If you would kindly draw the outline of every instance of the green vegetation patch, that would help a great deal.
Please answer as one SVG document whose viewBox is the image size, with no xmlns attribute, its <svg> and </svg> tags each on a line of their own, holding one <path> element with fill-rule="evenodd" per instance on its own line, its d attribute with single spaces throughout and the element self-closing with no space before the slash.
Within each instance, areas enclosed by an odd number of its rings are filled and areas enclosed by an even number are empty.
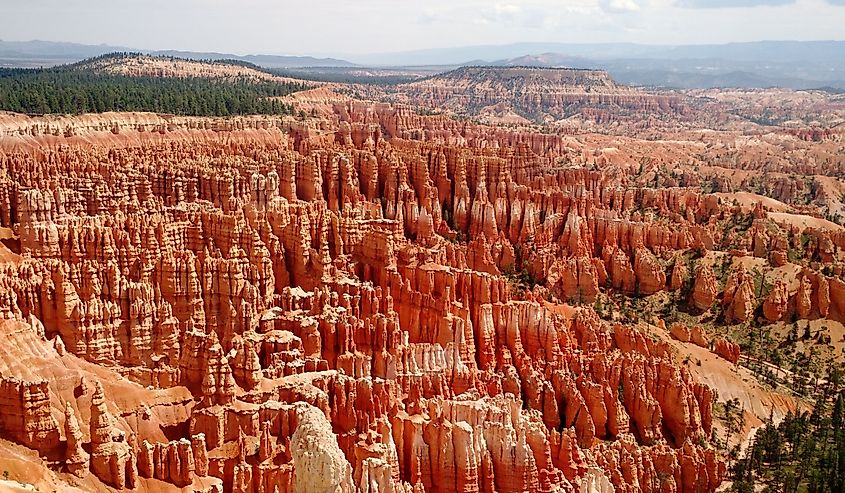
<svg viewBox="0 0 845 493">
<path fill-rule="evenodd" d="M 734 462 L 731 469 L 732 491 L 746 493 L 757 491 L 799 493 L 807 492 L 832 493 L 845 491 L 845 430 L 842 423 L 845 418 L 845 392 L 841 387 L 842 371 L 831 375 L 824 385 L 818 386 L 814 393 L 815 403 L 812 412 L 790 412 L 777 425 L 771 420 L 762 428 L 757 431 L 750 445 L 742 457 Z"/>
<path fill-rule="evenodd" d="M 256 114 L 285 115 L 294 114 L 293 105 L 274 99 L 308 88 L 305 84 L 290 82 L 258 81 L 246 78 L 229 79 L 144 77 L 98 74 L 64 67 L 45 69 L 0 69 L 0 110 L 39 115 L 52 113 L 67 114 L 94 113 L 112 111 L 139 111 L 191 116 L 222 116 Z"/>
</svg>

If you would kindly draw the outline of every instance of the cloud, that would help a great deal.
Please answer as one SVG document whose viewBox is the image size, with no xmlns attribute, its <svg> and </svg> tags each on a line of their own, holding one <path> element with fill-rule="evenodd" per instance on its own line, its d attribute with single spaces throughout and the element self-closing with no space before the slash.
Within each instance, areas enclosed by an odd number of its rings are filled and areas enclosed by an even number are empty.
<svg viewBox="0 0 845 493">
<path fill-rule="evenodd" d="M 600 5 L 603 11 L 616 13 L 635 12 L 640 10 L 638 3 L 634 0 L 600 0 Z"/>
<path fill-rule="evenodd" d="M 494 7 L 494 12 L 499 15 L 512 15 L 520 13 L 522 10 L 518 5 L 510 4 L 496 4 Z"/>
<path fill-rule="evenodd" d="M 562 9 L 550 9 L 547 5 L 538 4 L 518 5 L 514 3 L 497 3 L 490 7 L 482 9 L 472 18 L 472 22 L 477 25 L 493 25 L 518 29 L 534 29 L 549 28 L 557 26 Z M 453 16 L 459 19 L 467 14 Z"/>
<path fill-rule="evenodd" d="M 734 8 L 768 6 L 780 6 L 793 4 L 797 0 L 679 0 L 676 5 L 681 7 L 690 8 Z M 827 0 L 830 1 L 845 1 L 845 0 Z"/>
<path fill-rule="evenodd" d="M 730 8 L 774 7 L 797 4 L 797 0 L 677 0 L 673 5 L 684 8 L 709 8 L 713 9 Z M 845 0 L 820 0 L 823 2 L 835 6 L 845 6 Z"/>
<path fill-rule="evenodd" d="M 345 54 L 534 41 L 589 43 L 626 42 L 657 44 L 691 44 L 754 41 L 764 39 L 826 39 L 845 40 L 845 0 L 379 0 L 356 1 L 334 0 L 299 2 L 292 0 L 147 0 L 0 0 L 3 21 L 0 36 L 5 39 L 42 39 L 123 46 L 140 49 L 175 49 L 245 53 L 315 54 L 337 56 Z M 296 15 L 291 15 L 291 5 L 296 5 Z"/>
</svg>

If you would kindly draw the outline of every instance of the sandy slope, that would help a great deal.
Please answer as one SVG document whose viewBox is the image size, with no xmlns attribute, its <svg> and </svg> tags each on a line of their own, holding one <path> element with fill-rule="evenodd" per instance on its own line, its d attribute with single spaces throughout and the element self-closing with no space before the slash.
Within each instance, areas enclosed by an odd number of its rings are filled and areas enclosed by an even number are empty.
<svg viewBox="0 0 845 493">
<path fill-rule="evenodd" d="M 736 192 L 732 193 L 715 193 L 715 195 L 730 203 L 735 199 L 740 206 L 746 209 L 753 209 L 757 203 L 761 203 L 766 208 L 771 211 L 778 212 L 789 212 L 793 209 L 788 205 L 778 200 L 751 192 Z"/>
<path fill-rule="evenodd" d="M 718 391 L 718 402 L 724 402 L 734 398 L 739 399 L 740 404 L 753 418 L 748 425 L 756 426 L 771 415 L 777 419 L 782 418 L 788 411 L 796 409 L 803 404 L 794 397 L 770 390 L 759 383 L 750 370 L 744 367 L 735 365 L 704 348 L 691 343 L 683 343 L 671 338 L 667 332 L 657 327 L 651 329 L 675 349 L 677 358 L 682 361 L 689 357 L 688 369 L 698 381 L 709 385 Z"/>
<path fill-rule="evenodd" d="M 823 229 L 831 231 L 844 231 L 845 227 L 839 225 L 828 220 L 811 216 L 800 214 L 794 214 L 779 212 L 769 212 L 768 216 L 780 225 L 795 226 L 803 228 L 808 228 Z"/>
</svg>

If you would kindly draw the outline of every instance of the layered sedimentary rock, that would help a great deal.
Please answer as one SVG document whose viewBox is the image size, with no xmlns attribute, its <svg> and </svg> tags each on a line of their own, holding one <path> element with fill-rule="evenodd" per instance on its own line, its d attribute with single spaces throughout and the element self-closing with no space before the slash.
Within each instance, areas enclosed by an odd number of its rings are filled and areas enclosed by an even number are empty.
<svg viewBox="0 0 845 493">
<path fill-rule="evenodd" d="M 524 117 L 537 119 L 537 115 L 549 115 L 557 119 L 578 111 L 596 121 L 611 120 L 628 111 L 643 111 L 659 113 L 672 112 L 684 112 L 687 108 L 683 99 L 677 96 L 651 94 L 622 86 L 613 81 L 605 71 L 556 68 L 500 67 L 463 67 L 453 71 L 401 86 L 397 99 L 429 107 L 481 114 L 511 110 Z"/>
<path fill-rule="evenodd" d="M 0 421 L 0 428 L 4 436 L 29 447 L 45 453 L 56 449 L 59 443 L 59 434 L 58 423 L 51 414 L 48 384 L 47 380 L 31 381 L 23 381 L 13 376 L 8 379 L 4 377 L 0 382 L 0 409 L 3 417 Z"/>
<path fill-rule="evenodd" d="M 122 129 L 119 138 L 97 140 L 100 123 L 82 122 L 85 146 L 57 146 L 0 154 L 0 222 L 20 237 L 14 260 L 0 263 L 0 309 L 5 337 L 30 352 L 29 369 L 3 362 L 2 436 L 53 458 L 71 473 L 118 488 L 159 486 L 240 492 L 597 491 L 714 491 L 725 476 L 725 463 L 710 443 L 716 391 L 698 381 L 648 325 L 635 325 L 626 301 L 663 297 L 695 314 L 705 312 L 733 323 L 750 322 L 759 307 L 766 319 L 809 318 L 843 317 L 841 272 L 833 267 L 845 243 L 845 236 L 799 228 L 783 232 L 783 242 L 816 245 L 798 283 L 763 291 L 753 274 L 730 266 L 731 258 L 768 262 L 764 247 L 781 241 L 776 233 L 733 234 L 734 204 L 691 187 L 638 186 L 614 163 L 613 153 L 556 135 L 484 127 L 387 105 L 347 101 L 324 105 L 324 118 L 252 128 L 191 129 L 192 119 L 153 139 L 136 139 L 138 130 Z M 671 335 L 738 362 L 739 347 L 693 324 L 672 326 Z M 29 123 L 28 146 L 41 146 L 41 124 Z M 56 360 L 87 375 L 67 377 L 47 363 Z"/>
</svg>

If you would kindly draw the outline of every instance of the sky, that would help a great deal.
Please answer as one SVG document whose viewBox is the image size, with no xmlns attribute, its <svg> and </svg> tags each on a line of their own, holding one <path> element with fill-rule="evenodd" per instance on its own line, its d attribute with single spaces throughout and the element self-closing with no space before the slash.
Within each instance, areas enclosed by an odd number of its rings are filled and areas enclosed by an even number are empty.
<svg viewBox="0 0 845 493">
<path fill-rule="evenodd" d="M 113 45 L 146 50 L 170 49 L 248 54 L 343 55 L 520 42 L 629 42 L 651 44 L 700 44 L 768 40 L 845 40 L 845 0 L 296 0 L 0 0 L 0 39 L 8 41 L 41 40 Z"/>
</svg>

